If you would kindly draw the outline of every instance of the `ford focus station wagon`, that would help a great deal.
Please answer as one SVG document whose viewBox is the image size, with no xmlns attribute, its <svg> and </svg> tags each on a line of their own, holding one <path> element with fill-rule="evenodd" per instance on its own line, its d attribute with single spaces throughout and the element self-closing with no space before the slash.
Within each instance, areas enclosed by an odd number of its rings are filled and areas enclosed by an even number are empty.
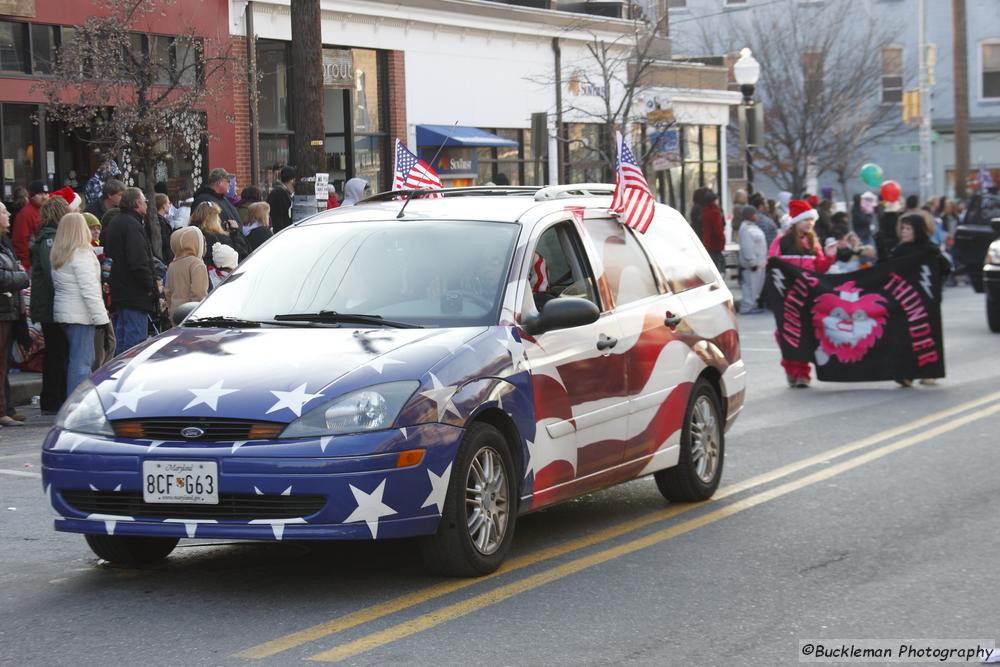
<svg viewBox="0 0 1000 667">
<path fill-rule="evenodd" d="M 161 560 L 184 538 L 272 540 L 360 540 L 417 537 L 429 567 L 445 574 L 476 576 L 494 571 L 508 554 L 518 515 L 650 473 L 669 500 L 696 501 L 712 496 L 722 475 L 725 432 L 742 409 L 745 378 L 731 295 L 689 225 L 676 211 L 660 205 L 646 234 L 637 234 L 608 215 L 610 185 L 445 190 L 441 199 L 380 194 L 354 207 L 324 212 L 275 235 L 175 327 L 110 362 L 72 393 L 43 444 L 43 485 L 57 513 L 56 530 L 82 533 L 97 556 L 118 564 L 135 565 Z"/>
</svg>

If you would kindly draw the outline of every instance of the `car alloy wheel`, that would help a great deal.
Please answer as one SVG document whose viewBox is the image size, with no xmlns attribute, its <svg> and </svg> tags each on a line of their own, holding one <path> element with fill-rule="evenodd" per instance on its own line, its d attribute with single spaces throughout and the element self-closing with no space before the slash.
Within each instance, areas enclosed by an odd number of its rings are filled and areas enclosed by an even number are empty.
<svg viewBox="0 0 1000 667">
<path fill-rule="evenodd" d="M 469 535 L 473 545 L 482 555 L 490 555 L 496 552 L 502 542 L 506 532 L 509 511 L 508 482 L 504 464 L 500 454 L 490 447 L 484 447 L 476 453 L 470 466 L 465 487 L 467 520 Z"/>
<path fill-rule="evenodd" d="M 691 452 L 691 460 L 694 470 L 700 481 L 707 485 L 714 480 L 719 461 L 720 447 L 720 434 L 719 421 L 716 415 L 715 408 L 708 396 L 699 395 L 693 407 L 690 424 Z"/>
</svg>

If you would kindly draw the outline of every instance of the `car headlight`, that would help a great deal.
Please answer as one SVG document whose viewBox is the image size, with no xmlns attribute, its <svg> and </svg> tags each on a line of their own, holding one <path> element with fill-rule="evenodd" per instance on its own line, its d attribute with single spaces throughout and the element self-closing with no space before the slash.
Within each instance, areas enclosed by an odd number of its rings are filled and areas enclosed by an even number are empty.
<svg viewBox="0 0 1000 667">
<path fill-rule="evenodd" d="M 337 397 L 311 410 L 289 425 L 281 434 L 281 438 L 292 438 L 337 435 L 378 430 L 390 428 L 406 402 L 419 386 L 418 381 L 401 381 L 372 386 Z"/>
<path fill-rule="evenodd" d="M 97 390 L 93 383 L 89 380 L 84 380 L 69 397 L 58 412 L 54 425 L 62 429 L 74 432 L 113 437 L 115 434 L 107 418 Z"/>
<path fill-rule="evenodd" d="M 989 246 L 986 258 L 986 264 L 1000 265 L 1000 243 L 994 242 Z"/>
</svg>

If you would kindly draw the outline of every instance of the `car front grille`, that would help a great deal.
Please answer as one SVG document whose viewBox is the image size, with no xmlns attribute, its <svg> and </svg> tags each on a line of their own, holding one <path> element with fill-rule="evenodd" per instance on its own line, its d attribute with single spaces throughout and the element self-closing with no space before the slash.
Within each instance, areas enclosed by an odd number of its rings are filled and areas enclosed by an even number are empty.
<svg viewBox="0 0 1000 667">
<path fill-rule="evenodd" d="M 283 431 L 287 424 L 275 422 L 230 419 L 200 418 L 194 417 L 190 418 L 153 418 L 138 420 L 113 420 L 111 423 L 117 437 L 170 441 L 194 441 L 199 442 L 212 441 L 229 442 L 245 440 L 255 440 L 275 438 Z M 181 432 L 191 427 L 201 430 L 201 435 L 185 435 Z"/>
<path fill-rule="evenodd" d="M 267 496 L 257 495 L 220 494 L 218 505 L 179 503 L 169 504 L 145 503 L 141 493 L 124 493 L 84 490 L 68 490 L 60 492 L 63 500 L 76 511 L 87 514 L 103 514 L 155 519 L 160 518 L 193 519 L 200 518 L 224 520 L 282 519 L 310 516 L 320 511 L 325 503 L 325 497 L 314 495 Z"/>
</svg>

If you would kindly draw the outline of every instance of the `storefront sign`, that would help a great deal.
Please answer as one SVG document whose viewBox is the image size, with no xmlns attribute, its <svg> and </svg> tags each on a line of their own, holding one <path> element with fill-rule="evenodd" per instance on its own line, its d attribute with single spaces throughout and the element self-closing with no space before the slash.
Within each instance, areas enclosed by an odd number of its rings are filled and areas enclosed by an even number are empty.
<svg viewBox="0 0 1000 667">
<path fill-rule="evenodd" d="M 478 169 L 478 157 L 474 148 L 464 147 L 450 147 L 444 149 L 432 165 L 435 170 L 439 175 L 452 174 L 465 174 L 476 173 Z M 437 147 L 424 147 L 419 150 L 422 159 L 430 163 L 437 151 Z"/>
<path fill-rule="evenodd" d="M 3 169 L 4 179 L 11 180 L 15 180 L 15 162 L 13 158 L 5 158 L 3 161 Z"/>
<path fill-rule="evenodd" d="M 325 200 L 328 198 L 329 182 L 329 173 L 317 173 L 315 176 L 315 195 L 318 200 Z"/>
<path fill-rule="evenodd" d="M 569 94 L 576 96 L 595 97 L 603 98 L 607 96 L 607 87 L 596 85 L 587 80 L 586 72 L 578 69 L 573 71 L 567 82 L 567 87 Z"/>
<path fill-rule="evenodd" d="M 649 136 L 649 144 L 653 147 L 652 158 L 652 166 L 655 171 L 664 171 L 681 165 L 681 158 L 679 142 L 679 130 L 675 128 L 661 132 L 653 133 Z"/>
<path fill-rule="evenodd" d="M 324 49 L 322 57 L 323 71 L 323 86 L 333 88 L 354 88 L 354 72 L 353 55 L 351 51 L 346 49 Z"/>
</svg>

